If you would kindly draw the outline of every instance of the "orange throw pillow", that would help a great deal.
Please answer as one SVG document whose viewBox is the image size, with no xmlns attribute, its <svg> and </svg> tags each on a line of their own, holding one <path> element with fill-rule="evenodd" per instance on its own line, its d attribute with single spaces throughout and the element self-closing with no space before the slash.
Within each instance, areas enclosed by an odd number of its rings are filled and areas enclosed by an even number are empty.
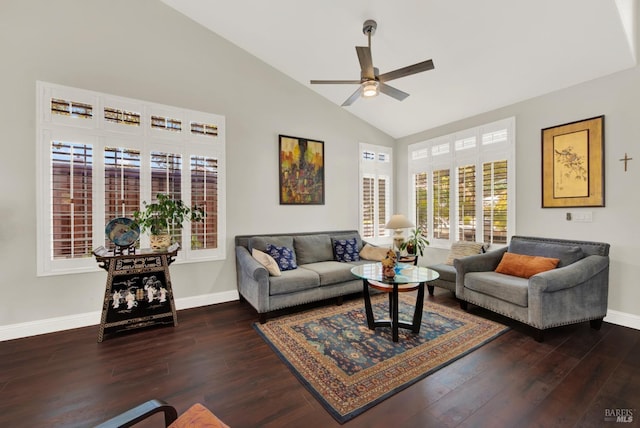
<svg viewBox="0 0 640 428">
<path fill-rule="evenodd" d="M 532 256 L 506 252 L 503 256 L 495 272 L 525 278 L 529 278 L 534 275 L 543 272 L 556 268 L 559 262 L 559 259 L 536 256 Z"/>
</svg>

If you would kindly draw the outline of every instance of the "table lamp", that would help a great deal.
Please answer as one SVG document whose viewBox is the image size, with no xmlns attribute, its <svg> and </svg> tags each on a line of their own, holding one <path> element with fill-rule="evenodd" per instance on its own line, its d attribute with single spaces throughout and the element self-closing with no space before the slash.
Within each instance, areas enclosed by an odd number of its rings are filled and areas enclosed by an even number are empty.
<svg viewBox="0 0 640 428">
<path fill-rule="evenodd" d="M 399 214 L 394 214 L 389 221 L 385 226 L 386 229 L 394 229 L 393 241 L 393 245 L 399 253 L 401 244 L 404 242 L 403 229 L 407 228 L 414 227 L 414 225 L 405 215 Z"/>
</svg>

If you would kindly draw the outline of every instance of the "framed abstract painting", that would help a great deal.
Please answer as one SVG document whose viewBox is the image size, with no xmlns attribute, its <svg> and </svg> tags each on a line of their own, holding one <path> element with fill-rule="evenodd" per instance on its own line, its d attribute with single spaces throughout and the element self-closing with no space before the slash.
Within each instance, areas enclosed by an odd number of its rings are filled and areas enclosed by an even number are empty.
<svg viewBox="0 0 640 428">
<path fill-rule="evenodd" d="M 542 208 L 559 207 L 604 207 L 604 115 L 593 118 L 542 129 Z"/>
<path fill-rule="evenodd" d="M 325 197 L 324 162 L 324 142 L 302 138 L 283 135 L 279 135 L 279 196 L 281 205 L 323 205 Z"/>
</svg>

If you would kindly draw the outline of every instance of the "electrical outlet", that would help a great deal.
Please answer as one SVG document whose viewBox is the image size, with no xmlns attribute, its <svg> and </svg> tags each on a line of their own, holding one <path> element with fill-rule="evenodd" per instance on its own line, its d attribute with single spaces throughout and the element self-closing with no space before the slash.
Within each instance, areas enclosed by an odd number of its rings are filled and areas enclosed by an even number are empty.
<svg viewBox="0 0 640 428">
<path fill-rule="evenodd" d="M 566 219 L 567 221 L 571 221 L 572 219 L 572 214 L 571 212 L 567 212 L 566 215 Z"/>
</svg>

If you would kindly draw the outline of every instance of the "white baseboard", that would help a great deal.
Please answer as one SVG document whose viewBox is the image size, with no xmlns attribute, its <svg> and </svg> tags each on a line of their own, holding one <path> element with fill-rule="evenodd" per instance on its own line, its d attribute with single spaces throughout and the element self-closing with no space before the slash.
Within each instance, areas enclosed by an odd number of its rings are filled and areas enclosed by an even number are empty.
<svg viewBox="0 0 640 428">
<path fill-rule="evenodd" d="M 99 324 L 101 315 L 100 311 L 91 312 L 28 322 L 4 326 L 0 326 L 0 341 L 4 341 L 60 331 L 77 328 L 90 326 Z M 240 299 L 237 290 L 230 291 L 210 294 L 177 299 L 175 303 L 177 310 L 181 310 L 227 302 L 234 301 Z M 605 322 L 640 330 L 640 316 L 613 310 L 608 310 L 607 315 L 604 319 Z"/>
<path fill-rule="evenodd" d="M 607 315 L 604 319 L 605 322 L 607 322 L 635 329 L 640 330 L 640 316 L 636 315 L 613 310 L 608 310 Z"/>
<path fill-rule="evenodd" d="M 4 341 L 43 334 L 83 327 L 99 325 L 101 317 L 101 311 L 85 313 L 46 319 L 10 325 L 0 326 L 0 341 Z M 240 299 L 237 290 L 224 292 L 176 299 L 175 304 L 177 310 L 180 310 L 210 305 L 232 301 Z"/>
</svg>

